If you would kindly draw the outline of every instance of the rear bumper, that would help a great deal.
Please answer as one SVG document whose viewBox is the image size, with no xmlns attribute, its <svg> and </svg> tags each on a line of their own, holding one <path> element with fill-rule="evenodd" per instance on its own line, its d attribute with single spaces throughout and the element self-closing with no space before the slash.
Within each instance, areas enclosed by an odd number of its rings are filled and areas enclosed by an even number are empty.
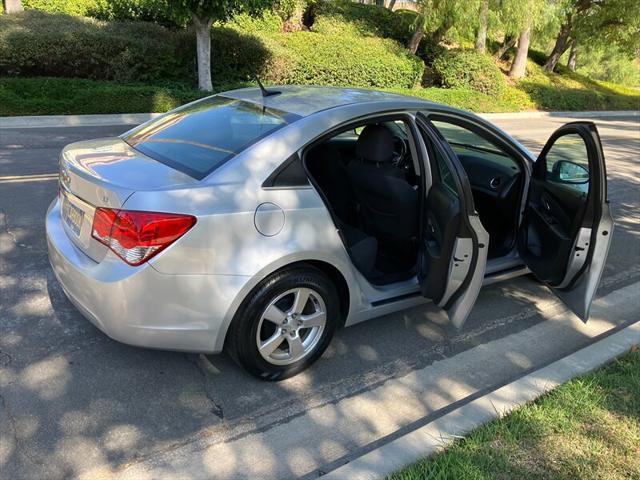
<svg viewBox="0 0 640 480">
<path fill-rule="evenodd" d="M 116 340 L 130 345 L 160 349 L 208 353 L 216 353 L 220 351 L 232 311 L 232 306 L 238 303 L 238 296 L 250 277 L 219 275 L 169 275 L 160 273 L 148 264 L 138 267 L 129 266 L 110 253 L 99 263 L 95 262 L 76 247 L 69 238 L 62 225 L 59 201 L 55 200 L 49 208 L 46 218 L 46 232 L 50 262 L 56 277 L 67 296 L 83 315 L 108 336 Z"/>
</svg>

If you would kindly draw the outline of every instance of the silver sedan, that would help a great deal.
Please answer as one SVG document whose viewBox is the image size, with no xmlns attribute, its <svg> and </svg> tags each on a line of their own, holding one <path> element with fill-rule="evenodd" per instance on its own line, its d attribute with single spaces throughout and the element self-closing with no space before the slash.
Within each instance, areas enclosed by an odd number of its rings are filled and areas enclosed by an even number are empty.
<svg viewBox="0 0 640 480">
<path fill-rule="evenodd" d="M 50 260 L 56 276 L 70 300 L 96 326 L 115 340 L 142 347 L 212 353 L 225 349 L 252 374 L 273 381 L 302 371 L 322 355 L 336 329 L 430 301 L 445 310 L 452 324 L 461 329 L 483 285 L 531 272 L 552 290 L 579 316 L 585 320 L 605 262 L 613 225 L 607 198 L 604 158 L 596 127 L 590 122 L 569 123 L 554 133 L 537 159 L 509 135 L 473 114 L 405 96 L 366 90 L 291 86 L 270 90 L 254 88 L 229 91 L 194 102 L 156 118 L 120 136 L 70 144 L 60 154 L 60 192 L 47 211 L 46 226 Z"/>
</svg>

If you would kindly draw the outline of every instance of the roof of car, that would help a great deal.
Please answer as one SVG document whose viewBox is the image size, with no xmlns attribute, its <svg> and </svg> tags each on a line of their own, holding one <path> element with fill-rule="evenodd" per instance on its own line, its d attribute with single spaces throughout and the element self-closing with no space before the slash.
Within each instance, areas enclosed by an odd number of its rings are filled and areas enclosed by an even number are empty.
<svg viewBox="0 0 640 480">
<path fill-rule="evenodd" d="M 280 92 L 280 94 L 263 97 L 259 88 L 245 88 L 220 93 L 222 96 L 239 99 L 275 109 L 303 116 L 307 116 L 319 111 L 350 104 L 372 102 L 398 102 L 415 101 L 426 106 L 435 104 L 412 97 L 398 94 L 365 89 L 319 86 L 274 86 L 267 89 Z"/>
</svg>

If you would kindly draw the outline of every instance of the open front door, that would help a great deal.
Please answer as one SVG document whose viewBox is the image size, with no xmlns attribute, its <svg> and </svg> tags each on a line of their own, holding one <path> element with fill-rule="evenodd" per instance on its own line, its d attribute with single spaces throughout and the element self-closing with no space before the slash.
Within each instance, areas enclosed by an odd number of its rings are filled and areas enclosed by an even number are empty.
<svg viewBox="0 0 640 480">
<path fill-rule="evenodd" d="M 423 188 L 427 195 L 422 200 L 420 242 L 419 278 L 422 294 L 447 311 L 450 321 L 458 328 L 462 327 L 476 300 L 484 278 L 489 237 L 484 229 L 474 208 L 470 185 L 464 169 L 451 149 L 424 114 L 418 112 L 416 122 L 424 140 L 428 157 L 422 164 L 426 174 L 421 176 L 424 182 L 426 177 L 433 179 L 430 188 Z"/>
<path fill-rule="evenodd" d="M 534 275 L 553 290 L 556 295 L 583 321 L 587 321 L 591 304 L 600 280 L 610 245 L 613 222 L 607 197 L 605 161 L 599 136 L 595 125 L 591 122 L 574 122 L 562 126 L 551 136 L 534 165 L 523 220 L 518 233 L 518 247 L 520 255 Z"/>
</svg>

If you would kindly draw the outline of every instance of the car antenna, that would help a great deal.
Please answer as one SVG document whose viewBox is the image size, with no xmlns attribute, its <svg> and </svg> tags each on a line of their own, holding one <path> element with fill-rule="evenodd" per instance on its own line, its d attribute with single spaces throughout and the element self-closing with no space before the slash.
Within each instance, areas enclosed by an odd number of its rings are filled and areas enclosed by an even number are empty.
<svg viewBox="0 0 640 480">
<path fill-rule="evenodd" d="M 262 96 L 262 97 L 266 97 L 280 94 L 281 92 L 280 91 L 272 90 L 267 90 L 262 83 L 257 75 L 253 75 L 260 89 Z"/>
</svg>

